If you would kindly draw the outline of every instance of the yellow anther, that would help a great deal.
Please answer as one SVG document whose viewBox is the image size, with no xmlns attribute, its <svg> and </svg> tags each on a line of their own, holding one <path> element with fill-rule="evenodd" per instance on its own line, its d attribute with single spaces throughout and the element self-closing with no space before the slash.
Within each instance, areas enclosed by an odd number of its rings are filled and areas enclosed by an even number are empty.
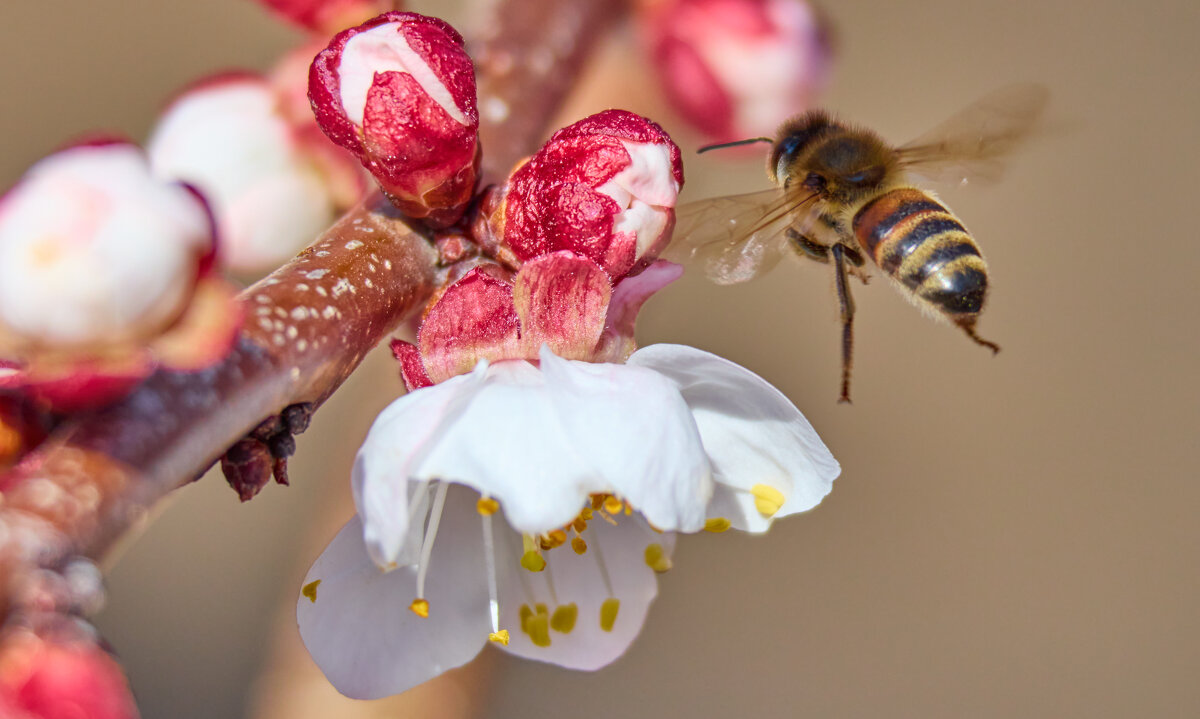
<svg viewBox="0 0 1200 719">
<path fill-rule="evenodd" d="M 543 538 L 541 545 L 543 549 L 552 549 L 562 545 L 567 541 L 567 536 L 564 530 L 558 529 L 550 532 Z"/>
<path fill-rule="evenodd" d="M 585 521 L 583 522 L 590 521 L 594 516 L 594 510 L 590 507 L 584 507 L 581 511 L 579 517 L 581 519 Z"/>
<path fill-rule="evenodd" d="M 620 599 L 610 597 L 603 602 L 600 611 L 600 626 L 602 630 L 608 632 L 612 631 L 616 621 L 620 606 Z"/>
<path fill-rule="evenodd" d="M 706 519 L 704 530 L 709 532 L 716 533 L 721 533 L 726 531 L 731 527 L 731 523 L 729 519 L 720 517 Z"/>
<path fill-rule="evenodd" d="M 628 516 L 632 515 L 633 511 L 632 505 L 626 503 L 624 507 L 624 515 Z"/>
<path fill-rule="evenodd" d="M 670 557 L 665 552 L 661 544 L 653 543 L 646 547 L 644 554 L 645 563 L 657 573 L 665 573 L 673 567 Z"/>
<path fill-rule="evenodd" d="M 529 621 L 535 614 L 534 610 L 526 604 L 522 604 L 519 610 L 519 614 L 521 630 L 526 633 L 529 633 L 528 625 Z"/>
<path fill-rule="evenodd" d="M 492 498 L 482 497 L 477 502 L 477 512 L 483 516 L 489 516 L 494 514 L 499 509 L 499 505 L 498 501 Z"/>
<path fill-rule="evenodd" d="M 500 644 L 504 646 L 508 646 L 510 639 L 510 633 L 505 629 L 499 630 L 501 631 L 489 633 L 488 639 L 492 642 Z"/>
<path fill-rule="evenodd" d="M 570 603 L 556 608 L 550 619 L 549 624 L 550 628 L 558 632 L 566 634 L 571 632 L 575 625 L 578 613 L 578 609 L 576 603 Z"/>
<path fill-rule="evenodd" d="M 549 631 L 549 616 L 545 611 L 540 611 L 529 619 L 527 633 L 535 646 L 544 647 L 550 646 L 551 642 Z"/>
<path fill-rule="evenodd" d="M 521 566 L 532 572 L 540 572 L 544 570 L 546 566 L 546 561 L 535 549 L 524 553 L 520 560 Z"/>
<path fill-rule="evenodd" d="M 775 488 L 764 484 L 756 484 L 750 490 L 755 500 L 755 506 L 757 510 L 766 517 L 771 517 L 779 511 L 785 501 L 785 498 L 782 492 Z"/>
<path fill-rule="evenodd" d="M 311 602 L 315 603 L 317 596 L 317 590 L 322 580 L 318 579 L 303 586 L 302 591 L 302 596 L 308 598 Z"/>
<path fill-rule="evenodd" d="M 610 514 L 617 514 L 621 512 L 623 504 L 622 500 L 610 495 L 603 501 L 603 509 Z"/>
<path fill-rule="evenodd" d="M 417 598 L 412 601 L 409 608 L 413 613 L 420 617 L 425 618 L 429 617 L 429 602 L 423 598 Z"/>
<path fill-rule="evenodd" d="M 548 608 L 546 604 L 540 602 L 535 604 L 534 608 L 536 614 L 541 614 L 548 615 Z"/>
<path fill-rule="evenodd" d="M 572 539 L 571 544 L 572 548 L 576 554 L 581 555 L 587 551 L 587 545 L 583 538 L 577 536 Z"/>
<path fill-rule="evenodd" d="M 582 515 L 574 520 L 571 526 L 576 532 L 581 533 L 586 530 L 587 526 L 587 520 L 584 519 Z M 588 511 L 590 514 L 590 510 L 585 510 Z"/>
<path fill-rule="evenodd" d="M 598 510 L 602 508 L 605 502 L 609 497 L 611 495 L 601 494 L 592 494 L 590 497 L 590 508 L 593 510 Z"/>
</svg>

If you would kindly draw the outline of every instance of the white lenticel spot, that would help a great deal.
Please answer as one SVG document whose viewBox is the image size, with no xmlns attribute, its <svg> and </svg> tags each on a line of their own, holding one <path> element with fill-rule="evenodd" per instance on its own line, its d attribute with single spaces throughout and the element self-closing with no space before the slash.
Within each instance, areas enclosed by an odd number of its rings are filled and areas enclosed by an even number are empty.
<svg viewBox="0 0 1200 719">
<path fill-rule="evenodd" d="M 356 240 L 351 240 L 344 245 L 345 249 L 350 250 L 354 250 L 359 248 L 363 246 L 363 242 Z"/>
</svg>

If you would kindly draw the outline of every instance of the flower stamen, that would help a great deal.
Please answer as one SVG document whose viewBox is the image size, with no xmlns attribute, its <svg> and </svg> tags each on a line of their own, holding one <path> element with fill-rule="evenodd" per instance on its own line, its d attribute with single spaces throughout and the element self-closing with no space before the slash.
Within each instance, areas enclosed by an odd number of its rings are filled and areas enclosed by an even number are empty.
<svg viewBox="0 0 1200 719">
<path fill-rule="evenodd" d="M 545 570 L 546 562 L 540 553 L 540 547 L 538 541 L 530 535 L 523 535 L 523 553 L 520 560 L 521 566 L 532 572 L 539 572 Z"/>
<path fill-rule="evenodd" d="M 660 543 L 652 543 L 647 546 L 644 553 L 644 558 L 646 565 L 650 567 L 655 573 L 664 573 L 670 570 L 673 565 L 671 560 Z"/>
<path fill-rule="evenodd" d="M 731 526 L 731 522 L 729 519 L 722 517 L 714 517 L 706 520 L 704 530 L 713 533 L 722 533 L 728 530 Z"/>
<path fill-rule="evenodd" d="M 573 603 L 557 606 L 551 617 L 549 623 L 550 628 L 560 633 L 568 634 L 574 629 L 578 614 L 577 604 Z"/>
<path fill-rule="evenodd" d="M 602 630 L 608 632 L 613 630 L 619 609 L 620 600 L 614 597 L 613 587 L 600 544 L 598 536 L 593 536 L 592 545 L 595 549 L 594 555 L 608 596 L 601 605 L 600 616 L 600 625 Z"/>
<path fill-rule="evenodd" d="M 482 515 L 482 531 L 487 572 L 489 607 L 492 631 L 488 638 L 492 641 L 508 645 L 508 634 L 506 629 L 503 633 L 503 641 L 496 638 L 500 635 L 497 581 L 495 567 L 494 538 L 493 534 L 492 517 L 490 513 Z"/>
<path fill-rule="evenodd" d="M 774 487 L 762 483 L 753 485 L 749 491 L 754 497 L 756 510 L 766 517 L 772 517 L 780 510 L 786 499 L 782 492 Z"/>
<path fill-rule="evenodd" d="M 422 544 L 417 576 L 417 597 L 410 606 L 411 611 L 423 617 L 428 617 L 428 603 L 424 598 L 425 581 L 430 561 L 433 546 L 437 533 L 444 507 L 448 486 L 447 482 L 438 482 L 434 497 L 428 524 Z"/>
</svg>

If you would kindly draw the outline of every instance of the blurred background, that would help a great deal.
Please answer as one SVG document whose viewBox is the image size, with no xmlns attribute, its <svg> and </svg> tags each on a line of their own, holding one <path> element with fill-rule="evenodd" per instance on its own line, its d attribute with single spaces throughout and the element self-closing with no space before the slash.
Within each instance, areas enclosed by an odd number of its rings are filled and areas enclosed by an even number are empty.
<svg viewBox="0 0 1200 719">
<path fill-rule="evenodd" d="M 718 288 L 692 276 L 657 297 L 642 314 L 641 339 L 692 344 L 739 362 L 774 382 L 807 414 L 845 468 L 831 496 L 812 513 L 777 523 L 768 536 L 706 535 L 683 540 L 641 638 L 621 661 L 593 676 L 510 659 L 488 649 L 481 662 L 396 702 L 363 705 L 338 698 L 298 649 L 292 609 L 304 571 L 348 515 L 350 459 L 376 412 L 402 390 L 389 359 L 376 353 L 316 418 L 292 463 L 292 488 L 271 487 L 243 506 L 217 474 L 182 490 L 110 569 L 110 601 L 98 624 L 124 661 L 146 719 L 302 716 L 300 705 L 319 707 L 311 716 L 545 716 L 962 717 L 1190 717 L 1200 714 L 1200 485 L 1195 458 L 1200 420 L 1197 205 L 1200 111 L 1200 7 L 1196 3 L 1053 0 L 927 0 L 918 4 L 844 0 L 823 5 L 836 31 L 837 56 L 825 104 L 899 142 L 918 135 L 977 97 L 1012 81 L 1039 81 L 1052 90 L 1051 119 L 1069 129 L 1040 140 L 1012 159 L 1005 181 L 993 187 L 944 190 L 941 196 L 972 230 L 988 258 L 995 288 L 979 331 L 1005 348 L 996 358 L 951 328 L 927 320 L 883 281 L 859 288 L 853 406 L 836 404 L 839 365 L 836 302 L 828 269 L 794 259 L 751 287 Z M 9 1 L 0 9 L 1 95 L 8 98 L 0 139 L 0 181 L 7 186 L 32 162 L 73 136 L 100 127 L 143 138 L 167 97 L 196 76 L 227 67 L 263 68 L 301 38 L 249 0 L 170 3 L 65 0 L 54 4 Z M 628 28 L 610 41 L 563 121 L 609 106 L 623 106 L 660 120 L 684 147 L 691 198 L 766 188 L 759 154 L 694 156 L 701 139 L 682 128 L 642 78 Z M 470 31 L 471 19 L 458 3 L 412 2 Z"/>
</svg>

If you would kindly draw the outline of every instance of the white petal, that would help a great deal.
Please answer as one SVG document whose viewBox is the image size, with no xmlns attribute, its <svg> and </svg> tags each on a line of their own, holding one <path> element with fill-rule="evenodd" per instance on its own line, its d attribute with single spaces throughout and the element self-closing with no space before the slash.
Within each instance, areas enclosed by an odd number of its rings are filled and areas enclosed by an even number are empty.
<svg viewBox="0 0 1200 719">
<path fill-rule="evenodd" d="M 377 418 L 357 455 L 352 475 L 352 487 L 358 512 L 364 523 L 364 537 L 371 556 L 381 568 L 399 563 L 409 532 L 409 509 L 410 479 L 433 479 L 437 476 L 418 476 L 418 469 L 428 453 L 438 447 L 444 435 L 451 430 L 473 398 L 484 386 L 487 364 L 482 362 L 473 372 L 403 396 L 387 407 Z"/>
<path fill-rule="evenodd" d="M 380 415 L 361 449 L 355 466 L 354 483 L 360 514 L 364 517 L 368 547 L 382 565 L 395 561 L 404 543 L 408 515 L 405 480 L 441 479 L 462 483 L 500 501 L 509 522 L 521 533 L 542 534 L 574 520 L 591 493 L 613 493 L 629 501 L 658 528 L 694 531 L 701 527 L 712 490 L 710 472 L 696 426 L 672 381 L 644 368 L 561 360 L 546 350 L 542 356 L 542 371 L 525 361 L 503 361 L 474 373 L 405 395 Z"/>
<path fill-rule="evenodd" d="M 405 567 L 384 574 L 368 557 L 362 538 L 362 527 L 357 517 L 348 523 L 320 556 L 304 580 L 305 586 L 318 579 L 315 601 L 301 595 L 296 606 L 301 637 L 317 664 L 340 692 L 353 698 L 372 699 L 399 693 L 473 659 L 486 641 L 490 626 L 480 524 L 471 492 L 450 489 L 424 592 L 431 608 L 427 618 L 418 617 L 407 608 L 416 595 L 415 568 Z"/>
<path fill-rule="evenodd" d="M 652 543 L 660 544 L 668 557 L 673 547 L 673 534 L 655 534 L 635 515 L 620 518 L 618 527 L 611 526 L 599 518 L 592 521 L 583 535 L 589 547 L 585 554 L 579 556 L 567 545 L 545 552 L 547 568 L 537 574 L 519 567 L 520 549 L 511 532 L 497 533 L 509 540 L 497 545 L 497 565 L 500 602 L 500 627 L 510 631 L 511 640 L 506 650 L 519 656 L 554 663 L 571 669 L 586 670 L 599 669 L 620 657 L 639 633 L 650 605 L 657 593 L 657 578 L 645 561 L 646 547 Z M 538 602 L 546 604 L 552 614 L 558 606 L 574 603 L 577 609 L 576 625 L 568 634 L 550 630 L 550 647 L 539 647 L 521 629 L 520 608 L 523 603 L 532 607 Z M 610 632 L 600 627 L 601 604 L 612 595 L 620 601 L 616 621 Z M 612 584 L 611 595 L 605 584 L 598 560 L 601 555 Z"/>
<path fill-rule="evenodd" d="M 657 372 L 627 365 L 599 364 L 563 360 L 542 347 L 541 366 L 561 428 L 569 438 L 575 452 L 604 480 L 605 488 L 596 491 L 610 491 L 627 500 L 655 526 L 665 530 L 696 531 L 702 526 L 705 508 L 712 493 L 711 473 L 696 425 L 687 405 L 671 381 Z"/>
<path fill-rule="evenodd" d="M 749 489 L 760 483 L 780 490 L 786 499 L 774 518 L 811 509 L 831 491 L 833 481 L 840 473 L 840 466 L 800 411 L 779 391 L 763 379 L 736 364 L 701 350 L 677 345 L 653 345 L 634 352 L 627 363 L 651 368 L 675 380 L 697 423 L 718 484 L 725 487 L 718 490 L 708 514 L 727 517 L 737 529 L 756 532 L 766 531 L 772 520 L 758 512 Z"/>
<path fill-rule="evenodd" d="M 456 103 L 450 91 L 439 78 L 434 69 L 414 51 L 401 31 L 399 23 L 385 23 L 355 35 L 345 44 L 338 67 L 341 101 L 348 117 L 355 125 L 362 126 L 367 96 L 377 73 L 396 72 L 408 73 L 455 121 L 463 125 L 469 125 L 467 117 Z"/>
</svg>

